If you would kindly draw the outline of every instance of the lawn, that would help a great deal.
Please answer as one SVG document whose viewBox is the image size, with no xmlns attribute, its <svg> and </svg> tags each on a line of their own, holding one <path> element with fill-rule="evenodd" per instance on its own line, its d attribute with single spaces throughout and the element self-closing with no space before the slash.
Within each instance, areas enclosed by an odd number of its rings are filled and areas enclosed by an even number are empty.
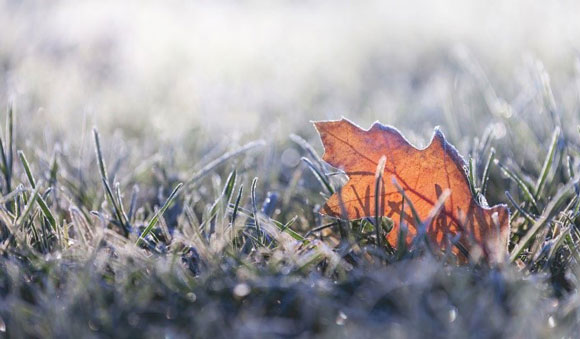
<svg viewBox="0 0 580 339">
<path fill-rule="evenodd" d="M 21 338 L 149 337 L 181 338 L 196 337 L 233 338 L 308 337 L 575 338 L 580 330 L 580 297 L 577 292 L 580 275 L 580 76 L 574 43 L 557 34 L 558 23 L 572 14 L 564 8 L 530 6 L 520 26 L 537 39 L 523 38 L 516 29 L 504 35 L 492 23 L 507 23 L 520 7 L 503 8 L 495 18 L 481 17 L 477 8 L 458 6 L 457 11 L 497 33 L 481 36 L 473 23 L 425 6 L 423 19 L 402 24 L 386 5 L 281 4 L 265 10 L 254 4 L 196 5 L 174 4 L 172 8 L 149 3 L 133 17 L 138 5 L 24 4 L 0 1 L 0 17 L 8 30 L 0 34 L 1 113 L 0 182 L 0 337 Z M 375 219 L 337 220 L 319 213 L 327 198 L 347 182 L 346 174 L 321 160 L 324 148 L 312 122 L 346 116 L 366 129 L 376 120 L 397 127 L 415 146 L 426 147 L 437 125 L 464 158 L 471 191 L 481 204 L 507 204 L 511 212 L 508 250 L 502 263 L 489 263 L 474 257 L 462 264 L 453 252 L 443 252 L 424 242 L 394 248 L 377 239 Z M 344 24 L 350 12 L 367 19 L 364 25 Z M 554 31 L 538 28 L 535 19 L 543 13 Z M 392 220 L 380 218 L 381 229 L 387 232 Z M 414 8 L 404 8 L 398 13 L 414 13 Z"/>
</svg>

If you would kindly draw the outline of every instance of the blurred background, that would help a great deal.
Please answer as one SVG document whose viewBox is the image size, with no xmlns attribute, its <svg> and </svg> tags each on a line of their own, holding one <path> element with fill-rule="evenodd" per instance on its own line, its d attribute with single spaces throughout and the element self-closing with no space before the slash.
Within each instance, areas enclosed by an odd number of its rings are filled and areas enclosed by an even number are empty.
<svg viewBox="0 0 580 339">
<path fill-rule="evenodd" d="M 460 134 L 481 131 L 482 126 L 462 126 L 461 120 L 470 115 L 480 115 L 485 123 L 497 118 L 510 118 L 525 111 L 528 103 L 541 97 L 544 69 L 549 75 L 559 109 L 575 112 L 578 101 L 578 48 L 580 44 L 580 4 L 574 1 L 487 1 L 473 2 L 445 0 L 435 5 L 429 1 L 314 1 L 101 1 L 26 1 L 0 0 L 0 103 L 13 101 L 27 122 L 40 128 L 52 124 L 61 133 L 78 133 L 84 126 L 96 124 L 102 129 L 122 129 L 127 133 L 154 132 L 167 138 L 186 135 L 199 128 L 233 138 L 259 134 L 263 137 L 313 132 L 309 120 L 348 117 L 365 127 L 375 120 L 405 128 L 410 125 L 421 138 L 429 137 L 432 127 L 442 123 L 445 132 L 455 138 Z M 506 132 L 498 125 L 499 134 Z"/>
<path fill-rule="evenodd" d="M 580 20 L 580 3 L 573 1 L 489 1 L 473 2 L 446 0 L 435 5 L 428 1 L 309 1 L 122 1 L 24 1 L 0 0 L 0 103 L 5 106 L 13 103 L 18 114 L 17 138 L 47 159 L 60 147 L 86 164 L 94 159 L 89 131 L 95 125 L 105 134 L 114 157 L 134 156 L 138 165 L 148 157 L 160 154 L 168 165 L 175 162 L 188 170 L 220 153 L 254 139 L 264 139 L 272 147 L 270 166 L 264 170 L 285 173 L 299 165 L 299 156 L 288 136 L 295 132 L 323 151 L 310 121 L 348 117 L 366 129 L 375 120 L 398 127 L 414 143 L 423 147 L 437 124 L 466 158 L 476 149 L 477 140 L 491 139 L 500 160 L 533 176 L 539 172 L 554 128 L 559 124 L 563 131 L 563 142 L 572 141 L 570 148 L 577 151 L 580 89 Z M 504 186 L 491 193 L 493 203 L 504 199 Z M 119 139 L 139 146 L 120 146 Z"/>
</svg>

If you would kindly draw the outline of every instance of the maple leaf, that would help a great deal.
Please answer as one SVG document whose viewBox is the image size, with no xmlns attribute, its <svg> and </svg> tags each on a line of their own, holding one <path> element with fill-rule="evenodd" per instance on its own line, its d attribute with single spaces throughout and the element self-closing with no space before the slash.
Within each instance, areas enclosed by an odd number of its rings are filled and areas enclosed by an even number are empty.
<svg viewBox="0 0 580 339">
<path fill-rule="evenodd" d="M 411 242 L 419 227 L 413 215 L 411 204 L 422 222 L 430 239 L 442 249 L 448 248 L 451 238 L 459 238 L 458 245 L 452 247 L 453 252 L 459 255 L 461 261 L 467 260 L 458 247 L 470 250 L 477 243 L 487 261 L 500 262 L 506 257 L 509 232 L 509 212 L 506 205 L 498 205 L 490 208 L 482 206 L 475 200 L 469 187 L 465 162 L 456 149 L 448 143 L 440 129 L 435 129 L 431 142 L 425 149 L 418 149 L 409 143 L 397 129 L 376 122 L 369 130 L 364 130 L 346 119 L 336 121 L 324 121 L 314 122 L 325 149 L 323 160 L 334 167 L 342 169 L 349 177 L 348 182 L 328 199 L 321 213 L 334 217 L 353 220 L 366 217 L 387 216 L 393 220 L 394 226 L 387 236 L 390 246 L 397 247 L 401 215 L 408 228 L 407 243 Z M 377 178 L 381 180 L 377 188 Z M 376 198 L 376 191 L 380 192 Z"/>
</svg>

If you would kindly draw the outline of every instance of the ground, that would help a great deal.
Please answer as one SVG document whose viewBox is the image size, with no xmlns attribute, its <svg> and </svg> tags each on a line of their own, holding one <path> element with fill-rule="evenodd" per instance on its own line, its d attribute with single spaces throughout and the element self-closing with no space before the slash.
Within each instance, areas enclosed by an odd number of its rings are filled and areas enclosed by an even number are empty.
<svg viewBox="0 0 580 339">
<path fill-rule="evenodd" d="M 579 212 L 580 132 L 577 48 L 576 5 L 527 5 L 467 6 L 449 1 L 457 10 L 449 13 L 421 2 L 392 11 L 393 4 L 374 2 L 366 6 L 329 2 L 308 5 L 291 2 L 264 8 L 256 4 L 158 4 L 73 3 L 46 4 L 0 1 L 0 75 L 0 117 L 6 121 L 0 144 L 0 336 L 13 337 L 380 337 L 576 337 L 580 319 L 579 274 L 580 216 Z M 512 214 L 509 253 L 504 263 L 491 265 L 475 260 L 460 266 L 453 254 L 434 253 L 423 245 L 394 250 L 376 245 L 373 220 L 339 222 L 318 214 L 330 191 L 344 185 L 346 175 L 319 160 L 323 149 L 311 121 L 346 117 L 367 128 L 375 119 L 398 128 L 414 145 L 425 146 L 437 125 L 464 158 L 473 193 L 488 204 L 507 203 Z"/>
</svg>

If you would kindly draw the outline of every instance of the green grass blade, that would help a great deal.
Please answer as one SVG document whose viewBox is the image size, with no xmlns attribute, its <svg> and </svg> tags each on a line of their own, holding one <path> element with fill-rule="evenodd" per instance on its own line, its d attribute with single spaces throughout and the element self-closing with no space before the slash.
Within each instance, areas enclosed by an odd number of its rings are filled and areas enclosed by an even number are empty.
<svg viewBox="0 0 580 339">
<path fill-rule="evenodd" d="M 33 189 L 36 188 L 36 182 L 32 174 L 29 163 L 26 158 L 22 150 L 19 150 L 17 153 L 20 159 L 22 165 L 25 171 L 27 178 Z"/>
<path fill-rule="evenodd" d="M 8 111 L 6 133 L 8 143 L 5 148 L 4 140 L 0 137 L 0 157 L 2 161 L 1 168 L 5 180 L 6 188 L 5 194 L 11 191 L 11 186 L 13 166 L 12 165 L 13 143 L 13 106 L 9 104 Z"/>
<path fill-rule="evenodd" d="M 55 151 L 52 157 L 49 175 L 49 185 L 51 186 L 55 186 L 57 182 L 58 171 L 59 169 L 58 156 L 59 152 Z"/>
<path fill-rule="evenodd" d="M 211 172 L 217 167 L 224 163 L 228 160 L 235 157 L 240 155 L 250 150 L 255 148 L 264 146 L 265 142 L 262 140 L 259 140 L 250 142 L 238 149 L 227 153 L 209 163 L 193 174 L 191 178 L 187 181 L 186 185 L 191 185 L 197 183 L 201 179 Z"/>
<path fill-rule="evenodd" d="M 544 185 L 552 164 L 557 147 L 558 142 L 560 133 L 560 128 L 557 126 L 553 134 L 549 150 L 547 155 L 545 159 L 539 176 L 533 192 L 536 199 L 540 196 L 541 191 Z"/>
<path fill-rule="evenodd" d="M 8 163 L 6 155 L 4 148 L 4 143 L 1 137 L 0 138 L 0 158 L 2 162 L 1 170 L 3 175 L 4 175 L 5 182 L 7 185 L 7 191 L 9 191 L 8 188 L 8 184 L 10 181 L 10 174 L 8 171 Z"/>
<path fill-rule="evenodd" d="M 380 206 L 381 190 L 381 185 L 386 162 L 386 157 L 384 154 L 380 159 L 376 169 L 375 178 L 375 224 L 375 229 L 377 246 L 382 247 L 383 241 L 381 222 L 381 210 Z"/>
<path fill-rule="evenodd" d="M 524 216 L 527 221 L 533 224 L 535 221 L 535 220 L 529 213 L 519 206 L 512 196 L 509 192 L 510 191 L 505 191 L 506 196 L 510 202 L 517 211 Z"/>
<path fill-rule="evenodd" d="M 124 207 L 122 200 L 122 195 L 119 182 L 116 182 L 115 185 L 115 191 L 118 204 L 122 217 L 123 215 L 123 219 L 127 224 L 129 223 L 129 219 L 125 210 Z"/>
<path fill-rule="evenodd" d="M 237 171 L 234 169 L 229 175 L 226 181 L 226 185 L 224 187 L 222 194 L 224 201 L 225 206 L 228 206 L 231 200 L 231 197 L 235 187 L 237 176 Z"/>
<path fill-rule="evenodd" d="M 108 180 L 108 176 L 104 159 L 102 153 L 99 133 L 96 128 L 93 128 L 93 132 L 95 147 L 96 154 L 99 170 L 105 191 L 107 197 L 113 208 L 113 210 L 118 221 L 125 236 L 129 235 L 127 220 L 124 219 L 124 214 L 121 209 L 115 197 L 111 188 Z"/>
<path fill-rule="evenodd" d="M 518 243 L 510 255 L 510 260 L 511 262 L 515 261 L 528 246 L 533 238 L 539 230 L 550 222 L 552 218 L 560 212 L 559 207 L 565 203 L 576 181 L 570 182 L 563 187 L 559 189 L 557 193 L 548 204 L 542 215 L 532 226 Z"/>
<path fill-rule="evenodd" d="M 241 200 L 243 192 L 243 185 L 240 185 L 235 203 L 233 208 L 231 220 L 232 228 L 235 223 L 240 205 Z"/>
<path fill-rule="evenodd" d="M 133 219 L 136 209 L 137 199 L 139 191 L 138 185 L 134 185 L 132 191 L 129 210 L 127 217 L 128 217 L 128 222 L 131 223 Z"/>
<path fill-rule="evenodd" d="M 225 185 L 222 193 L 226 198 L 229 201 L 233 192 L 236 182 L 237 176 L 237 172 L 234 168 L 234 170 L 230 172 L 226 181 L 226 185 Z"/>
<path fill-rule="evenodd" d="M 54 216 L 50 210 L 46 202 L 43 197 L 39 194 L 37 201 L 40 208 L 43 214 L 46 218 L 54 231 L 56 231 L 58 226 L 56 220 Z"/>
<path fill-rule="evenodd" d="M 478 192 L 476 174 L 476 168 L 475 159 L 470 157 L 469 162 L 469 177 L 468 175 L 469 180 L 468 180 L 471 191 L 474 196 L 477 196 Z"/>
<path fill-rule="evenodd" d="M 104 159 L 102 154 L 102 150 L 100 140 L 100 136 L 98 131 L 95 126 L 95 128 L 93 128 L 93 135 L 95 144 L 95 148 L 98 164 L 101 177 L 107 182 L 108 182 L 108 176 Z"/>
<path fill-rule="evenodd" d="M 221 206 L 224 210 L 225 211 L 230 202 L 231 194 L 235 185 L 236 176 L 236 172 L 234 169 L 229 175 L 224 186 L 220 195 L 214 202 L 209 212 L 209 218 L 215 218 Z"/>
<path fill-rule="evenodd" d="M 179 183 L 174 189 L 161 208 L 157 211 L 139 237 L 136 243 L 137 246 L 139 246 L 145 238 L 152 230 L 156 225 L 158 223 L 159 219 L 164 213 L 177 196 L 180 190 L 183 186 L 183 183 Z"/>
<path fill-rule="evenodd" d="M 11 191 L 11 182 L 13 170 L 14 141 L 14 134 L 13 130 L 14 126 L 14 114 L 13 105 L 11 104 L 8 111 L 7 124 L 6 128 L 7 130 L 7 143 L 8 143 L 6 152 L 7 168 L 7 173 L 9 173 L 7 184 L 7 191 Z"/>
<path fill-rule="evenodd" d="M 573 166 L 573 161 L 569 154 L 568 156 L 567 154 L 566 164 L 567 166 L 567 173 L 569 178 L 571 179 L 575 177 L 575 172 Z"/>
<path fill-rule="evenodd" d="M 485 196 L 487 190 L 487 186 L 489 177 L 489 172 L 491 165 L 491 164 L 495 157 L 495 149 L 491 148 L 485 164 L 484 170 L 482 174 L 481 183 L 481 194 Z"/>
<path fill-rule="evenodd" d="M 278 227 L 281 232 L 284 232 L 288 234 L 293 238 L 301 242 L 307 242 L 307 239 L 295 231 L 290 228 L 290 225 L 298 218 L 296 217 L 295 217 L 285 224 L 280 223 L 279 221 L 273 220 L 272 220 L 274 224 Z"/>
<path fill-rule="evenodd" d="M 408 227 L 405 221 L 405 196 L 402 194 L 401 209 L 399 224 L 399 230 L 397 248 L 396 255 L 399 259 L 403 257 L 407 250 L 407 243 L 406 238 L 407 240 Z"/>
<path fill-rule="evenodd" d="M 394 177 L 393 179 L 393 183 L 397 189 L 407 202 L 417 226 L 421 225 L 423 222 L 417 212 L 410 200 L 407 196 L 404 190 L 398 183 Z"/>
<path fill-rule="evenodd" d="M 539 213 L 539 209 L 536 200 L 534 196 L 528 187 L 520 177 L 514 172 L 502 164 L 496 159 L 494 164 L 498 165 L 505 175 L 506 175 L 515 182 L 520 189 L 523 194 L 525 200 L 532 204 L 532 205 Z"/>
<path fill-rule="evenodd" d="M 18 216 L 18 218 L 15 223 L 17 226 L 17 228 L 21 225 L 24 220 L 28 217 L 32 210 L 32 208 L 37 200 L 39 195 L 39 191 L 40 187 L 39 186 L 34 189 L 28 202 L 24 208 L 23 212 Z"/>
<path fill-rule="evenodd" d="M 37 199 L 36 199 L 41 210 L 46 219 L 47 219 L 53 230 L 57 230 L 57 224 L 56 220 L 54 216 L 50 210 L 44 198 L 40 194 Z M 21 162 L 28 180 L 34 190 L 38 187 L 38 186 L 30 168 L 30 165 L 25 156 L 23 151 L 19 150 L 17 153 Z"/>
<path fill-rule="evenodd" d="M 290 134 L 290 139 L 309 154 L 318 164 L 322 164 L 322 160 L 319 156 L 315 149 L 304 139 L 298 135 L 296 134 Z"/>
<path fill-rule="evenodd" d="M 25 190 L 23 185 L 21 184 L 19 184 L 13 191 L 7 194 L 2 197 L 0 197 L 0 204 L 4 205 L 10 201 L 14 200 L 16 198 L 20 197 L 20 196 Z"/>
<path fill-rule="evenodd" d="M 259 178 L 255 177 L 252 182 L 251 187 L 251 199 L 253 211 L 253 216 L 256 229 L 257 230 L 258 238 L 259 240 L 261 237 L 261 230 L 258 216 L 258 212 L 256 198 L 256 187 L 258 179 Z"/>
<path fill-rule="evenodd" d="M 304 157 L 300 159 L 308 166 L 308 167 L 313 173 L 322 186 L 326 189 L 328 193 L 333 194 L 334 194 L 335 191 L 333 187 L 332 187 L 327 179 L 313 163 L 307 158 Z"/>
<path fill-rule="evenodd" d="M 112 190 L 109 184 L 105 179 L 106 178 L 102 178 L 102 180 L 105 190 L 107 196 L 109 201 L 112 205 L 113 206 L 113 210 L 117 219 L 117 221 L 121 226 L 123 232 L 125 236 L 128 236 L 128 231 L 123 220 L 123 216 L 113 194 Z"/>
<path fill-rule="evenodd" d="M 328 223 L 314 228 L 308 231 L 304 236 L 306 238 L 312 234 L 323 230 L 334 226 L 338 225 L 338 223 L 337 221 L 333 221 L 335 222 Z"/>
</svg>

